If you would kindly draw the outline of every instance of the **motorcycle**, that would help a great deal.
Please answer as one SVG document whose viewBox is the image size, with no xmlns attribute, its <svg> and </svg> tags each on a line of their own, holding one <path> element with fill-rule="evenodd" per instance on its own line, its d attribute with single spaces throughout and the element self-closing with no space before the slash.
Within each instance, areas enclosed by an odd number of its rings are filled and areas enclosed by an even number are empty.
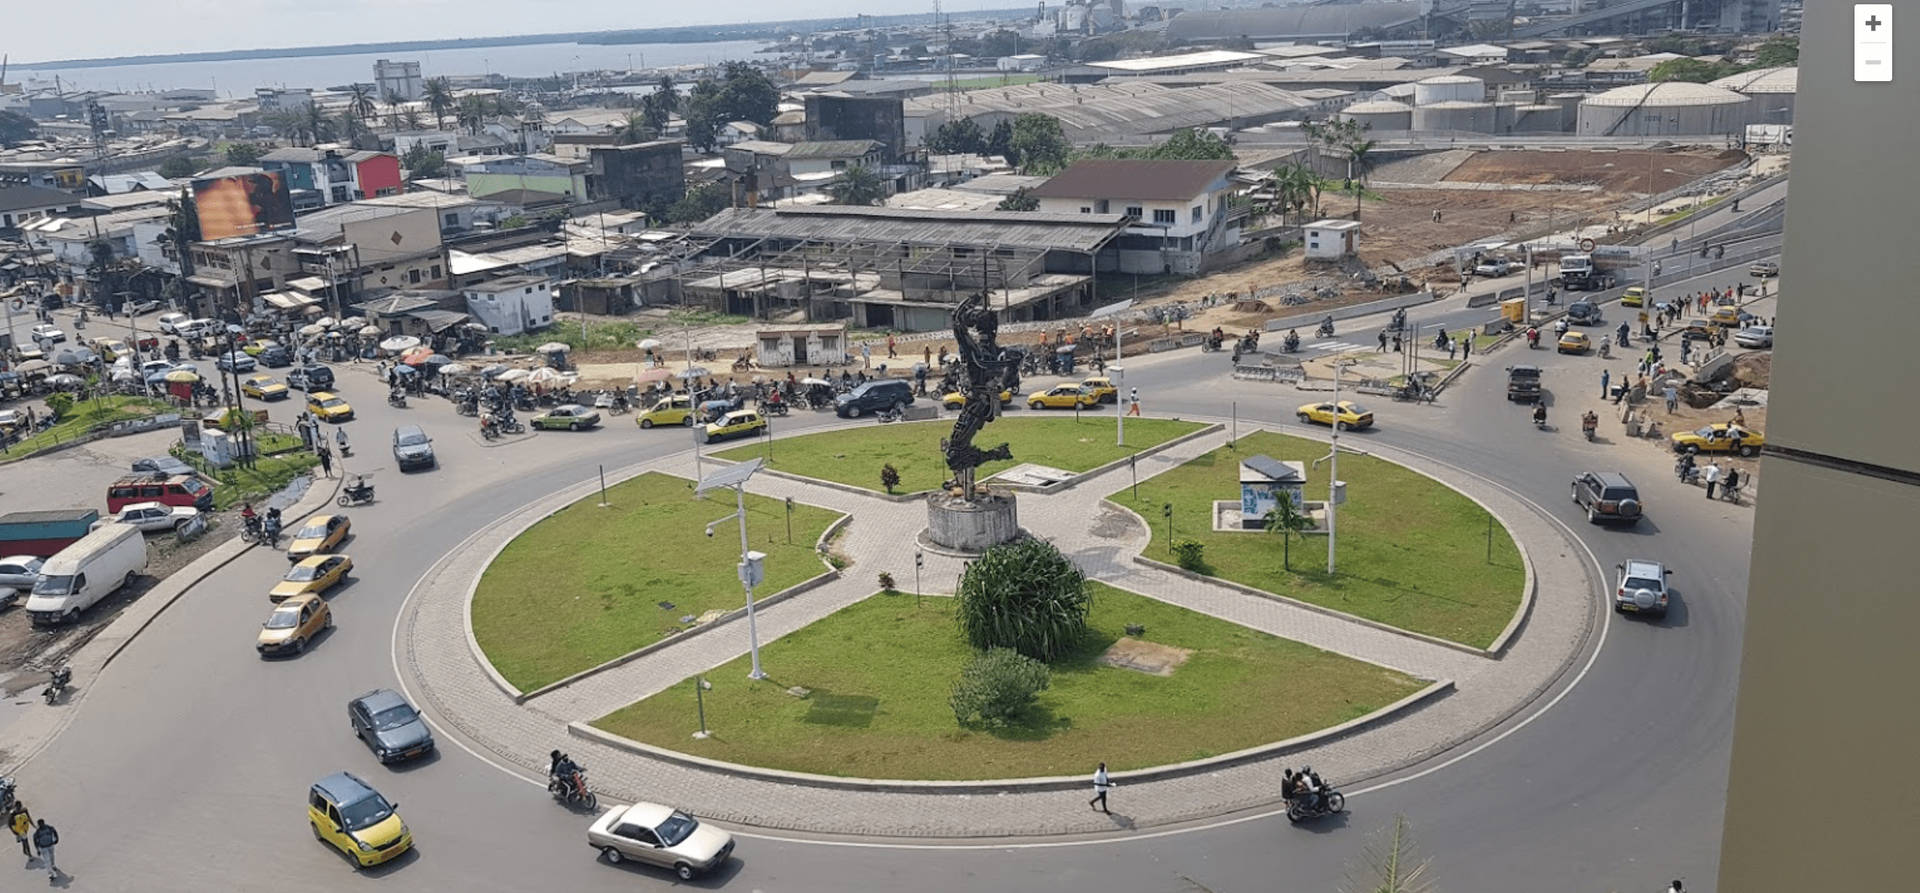
<svg viewBox="0 0 1920 893">
<path fill-rule="evenodd" d="M 1598 357 L 1604 358 L 1611 358 L 1611 340 L 1609 336 L 1604 336 L 1598 347 Z"/>
<path fill-rule="evenodd" d="M 1698 482 L 1700 474 L 1700 468 L 1692 461 L 1690 456 L 1684 456 L 1676 461 L 1674 469 L 1677 479 L 1684 484 L 1694 484 Z"/>
<path fill-rule="evenodd" d="M 897 422 L 904 419 L 904 412 L 897 408 L 890 408 L 876 414 L 876 421 L 882 424 Z"/>
<path fill-rule="evenodd" d="M 343 486 L 342 491 L 337 500 L 338 505 L 344 507 L 373 502 L 375 495 L 375 486 L 367 482 L 365 476 L 358 476 L 351 482 Z"/>
<path fill-rule="evenodd" d="M 1597 430 L 1597 417 L 1590 414 L 1583 418 L 1582 425 L 1582 431 L 1586 440 L 1590 442 L 1594 441 Z"/>
<path fill-rule="evenodd" d="M 1333 321 L 1330 317 L 1322 322 L 1317 331 L 1318 336 L 1322 338 L 1330 338 L 1334 336 L 1335 330 Z"/>
<path fill-rule="evenodd" d="M 789 415 L 789 403 L 784 400 L 777 402 L 763 400 L 758 403 L 758 409 L 763 415 L 783 417 Z"/>
<path fill-rule="evenodd" d="M 406 407 L 406 398 L 405 393 L 402 389 L 395 388 L 389 392 L 387 399 L 388 405 L 395 407 L 402 408 Z"/>
<path fill-rule="evenodd" d="M 69 690 L 72 674 L 70 667 L 63 665 L 53 671 L 48 684 L 43 692 L 45 703 L 49 706 L 53 706 Z"/>
<path fill-rule="evenodd" d="M 15 779 L 10 776 L 0 775 L 0 814 L 11 815 L 17 803 L 16 795 L 17 787 Z"/>
<path fill-rule="evenodd" d="M 584 767 L 577 767 L 567 776 L 550 776 L 548 790 L 555 797 L 570 806 L 579 806 L 590 812 L 597 809 L 597 795 L 588 788 Z"/>
<path fill-rule="evenodd" d="M 243 540 L 250 543 L 265 543 L 262 533 L 262 522 L 258 516 L 244 517 L 244 525 L 242 533 Z"/>
<path fill-rule="evenodd" d="M 1540 337 L 1539 333 L 1537 329 L 1529 328 L 1526 334 L 1526 339 L 1530 349 L 1538 349 L 1539 345 Z"/>
<path fill-rule="evenodd" d="M 1547 413 L 1544 406 L 1537 406 L 1532 414 L 1532 420 L 1537 430 L 1547 430 Z"/>
<path fill-rule="evenodd" d="M 1344 795 L 1325 784 L 1319 797 L 1297 797 L 1287 801 L 1286 811 L 1288 820 L 1295 823 L 1344 812 L 1345 802 Z"/>
<path fill-rule="evenodd" d="M 498 425 L 492 416 L 486 416 L 481 418 L 480 428 L 480 432 L 484 439 L 490 441 L 498 439 L 501 435 Z"/>
<path fill-rule="evenodd" d="M 1286 337 L 1283 343 L 1284 351 L 1288 353 L 1297 353 L 1300 347 L 1300 340 L 1297 334 L 1290 332 Z"/>
</svg>

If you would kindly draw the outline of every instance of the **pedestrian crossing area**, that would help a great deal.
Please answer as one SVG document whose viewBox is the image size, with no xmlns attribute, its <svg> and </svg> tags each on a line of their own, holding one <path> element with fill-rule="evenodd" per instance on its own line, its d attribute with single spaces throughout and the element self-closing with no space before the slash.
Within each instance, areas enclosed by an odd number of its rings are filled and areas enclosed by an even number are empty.
<svg viewBox="0 0 1920 893">
<path fill-rule="evenodd" d="M 1308 352 L 1323 353 L 1340 353 L 1374 349 L 1376 345 L 1370 345 L 1341 340 L 1318 340 L 1303 343 L 1303 349 Z"/>
</svg>

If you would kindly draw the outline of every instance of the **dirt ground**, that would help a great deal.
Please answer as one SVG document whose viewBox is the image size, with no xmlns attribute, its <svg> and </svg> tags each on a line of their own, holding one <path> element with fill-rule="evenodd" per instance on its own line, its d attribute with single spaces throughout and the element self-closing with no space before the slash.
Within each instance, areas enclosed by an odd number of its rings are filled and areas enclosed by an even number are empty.
<svg viewBox="0 0 1920 893">
<path fill-rule="evenodd" d="M 1564 221 L 1570 227 L 1584 218 L 1598 217 L 1624 201 L 1623 197 L 1602 191 L 1588 192 L 1469 191 L 1436 189 L 1381 189 L 1381 201 L 1362 201 L 1360 258 L 1369 265 L 1396 264 L 1518 228 L 1551 221 Z M 1433 211 L 1441 211 L 1441 222 L 1433 222 Z"/>
<path fill-rule="evenodd" d="M 1479 152 L 1441 178 L 1446 181 L 1527 184 L 1594 185 L 1610 193 L 1659 193 L 1682 186 L 1702 176 L 1739 163 L 1746 156 L 1738 150 L 1675 150 L 1659 151 L 1548 151 L 1526 150 Z"/>
</svg>

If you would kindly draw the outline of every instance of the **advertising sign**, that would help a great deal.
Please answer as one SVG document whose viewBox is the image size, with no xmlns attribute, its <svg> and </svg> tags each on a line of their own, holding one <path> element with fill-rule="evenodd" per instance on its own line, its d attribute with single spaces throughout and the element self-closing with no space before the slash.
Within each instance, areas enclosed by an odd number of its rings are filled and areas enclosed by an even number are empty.
<svg viewBox="0 0 1920 893">
<path fill-rule="evenodd" d="M 293 226 L 294 217 L 290 193 L 278 174 L 259 173 L 193 181 L 192 188 L 203 239 L 211 241 L 238 236 L 250 236 Z"/>
</svg>

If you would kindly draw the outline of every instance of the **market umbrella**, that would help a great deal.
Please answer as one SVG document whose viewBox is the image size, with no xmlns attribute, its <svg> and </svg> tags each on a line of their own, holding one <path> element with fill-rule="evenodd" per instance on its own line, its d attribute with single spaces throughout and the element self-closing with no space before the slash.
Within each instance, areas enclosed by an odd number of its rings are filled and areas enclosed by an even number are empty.
<svg viewBox="0 0 1920 893">
<path fill-rule="evenodd" d="M 642 370 L 636 374 L 635 379 L 637 384 L 649 383 L 666 380 L 673 376 L 669 369 L 655 367 Z"/>
<path fill-rule="evenodd" d="M 84 384 L 84 380 L 73 374 L 62 373 L 50 376 L 46 379 L 47 383 L 57 388 L 76 388 Z"/>
<path fill-rule="evenodd" d="M 82 349 L 68 349 L 59 351 L 55 357 L 55 364 L 60 365 L 91 365 L 97 357 L 91 350 Z"/>
<path fill-rule="evenodd" d="M 439 371 L 444 376 L 458 376 L 466 374 L 471 371 L 466 365 L 456 362 L 448 362 L 447 364 L 440 366 Z"/>
<path fill-rule="evenodd" d="M 393 368 L 394 374 L 403 376 L 416 374 L 418 370 L 411 366 L 405 365 L 400 365 Z"/>
<path fill-rule="evenodd" d="M 417 337 L 402 335 L 392 337 L 380 342 L 379 347 L 382 350 L 395 353 L 403 352 L 421 346 L 421 341 Z"/>
<path fill-rule="evenodd" d="M 678 373 L 678 377 L 682 379 L 689 379 L 701 377 L 710 376 L 711 372 L 703 367 L 691 366 Z"/>
<path fill-rule="evenodd" d="M 496 376 L 496 380 L 504 382 L 515 382 L 527 378 L 528 374 L 527 370 L 514 368 L 500 373 Z"/>
<path fill-rule="evenodd" d="M 25 374 L 30 374 L 40 372 L 51 368 L 52 364 L 43 359 L 33 359 L 20 363 L 16 368 L 18 372 Z"/>
<path fill-rule="evenodd" d="M 201 376 L 195 371 L 190 369 L 177 368 L 164 373 L 163 378 L 166 382 L 177 383 L 193 383 L 201 380 Z"/>
<path fill-rule="evenodd" d="M 378 336 L 382 331 L 377 325 L 366 325 L 358 330 L 358 334 L 365 336 Z"/>
<path fill-rule="evenodd" d="M 480 370 L 480 374 L 487 379 L 491 379 L 503 376 L 506 372 L 511 371 L 509 367 L 497 363 L 486 366 Z"/>
<path fill-rule="evenodd" d="M 1056 348 L 1056 353 L 1061 355 L 1070 354 L 1075 352 L 1075 347 L 1072 345 L 1064 345 Z"/>
<path fill-rule="evenodd" d="M 341 320 L 339 324 L 340 329 L 357 330 L 366 325 L 368 321 L 364 317 L 354 316 Z"/>
<path fill-rule="evenodd" d="M 312 337 L 317 336 L 327 331 L 326 327 L 316 324 L 310 324 L 300 328 L 297 333 L 303 337 Z"/>
<path fill-rule="evenodd" d="M 639 341 L 636 346 L 642 350 L 653 350 L 661 347 L 661 343 L 658 339 L 648 338 Z"/>
<path fill-rule="evenodd" d="M 445 367 L 454 363 L 452 358 L 442 354 L 434 353 L 422 358 L 419 364 L 431 367 L 437 370 L 441 370 Z"/>
<path fill-rule="evenodd" d="M 815 377 L 809 377 L 801 380 L 801 384 L 805 386 L 818 386 L 833 387 L 832 383 Z"/>
<path fill-rule="evenodd" d="M 566 378 L 558 371 L 549 367 L 541 367 L 530 372 L 525 379 L 530 383 L 540 385 L 559 383 Z"/>
<path fill-rule="evenodd" d="M 401 362 L 409 366 L 416 366 L 425 362 L 435 352 L 430 348 L 422 346 L 409 350 L 402 355 Z"/>
<path fill-rule="evenodd" d="M 324 329 L 334 327 L 339 322 L 330 316 L 323 316 L 314 322 L 314 324 Z"/>
<path fill-rule="evenodd" d="M 164 370 L 147 375 L 144 381 L 148 384 L 160 384 L 168 381 L 168 377 L 172 372 L 181 370 Z M 196 374 L 195 379 L 199 377 Z"/>
<path fill-rule="evenodd" d="M 569 345 L 559 342 L 548 342 L 536 348 L 537 352 L 545 354 L 552 353 L 568 353 L 572 349 Z"/>
</svg>

